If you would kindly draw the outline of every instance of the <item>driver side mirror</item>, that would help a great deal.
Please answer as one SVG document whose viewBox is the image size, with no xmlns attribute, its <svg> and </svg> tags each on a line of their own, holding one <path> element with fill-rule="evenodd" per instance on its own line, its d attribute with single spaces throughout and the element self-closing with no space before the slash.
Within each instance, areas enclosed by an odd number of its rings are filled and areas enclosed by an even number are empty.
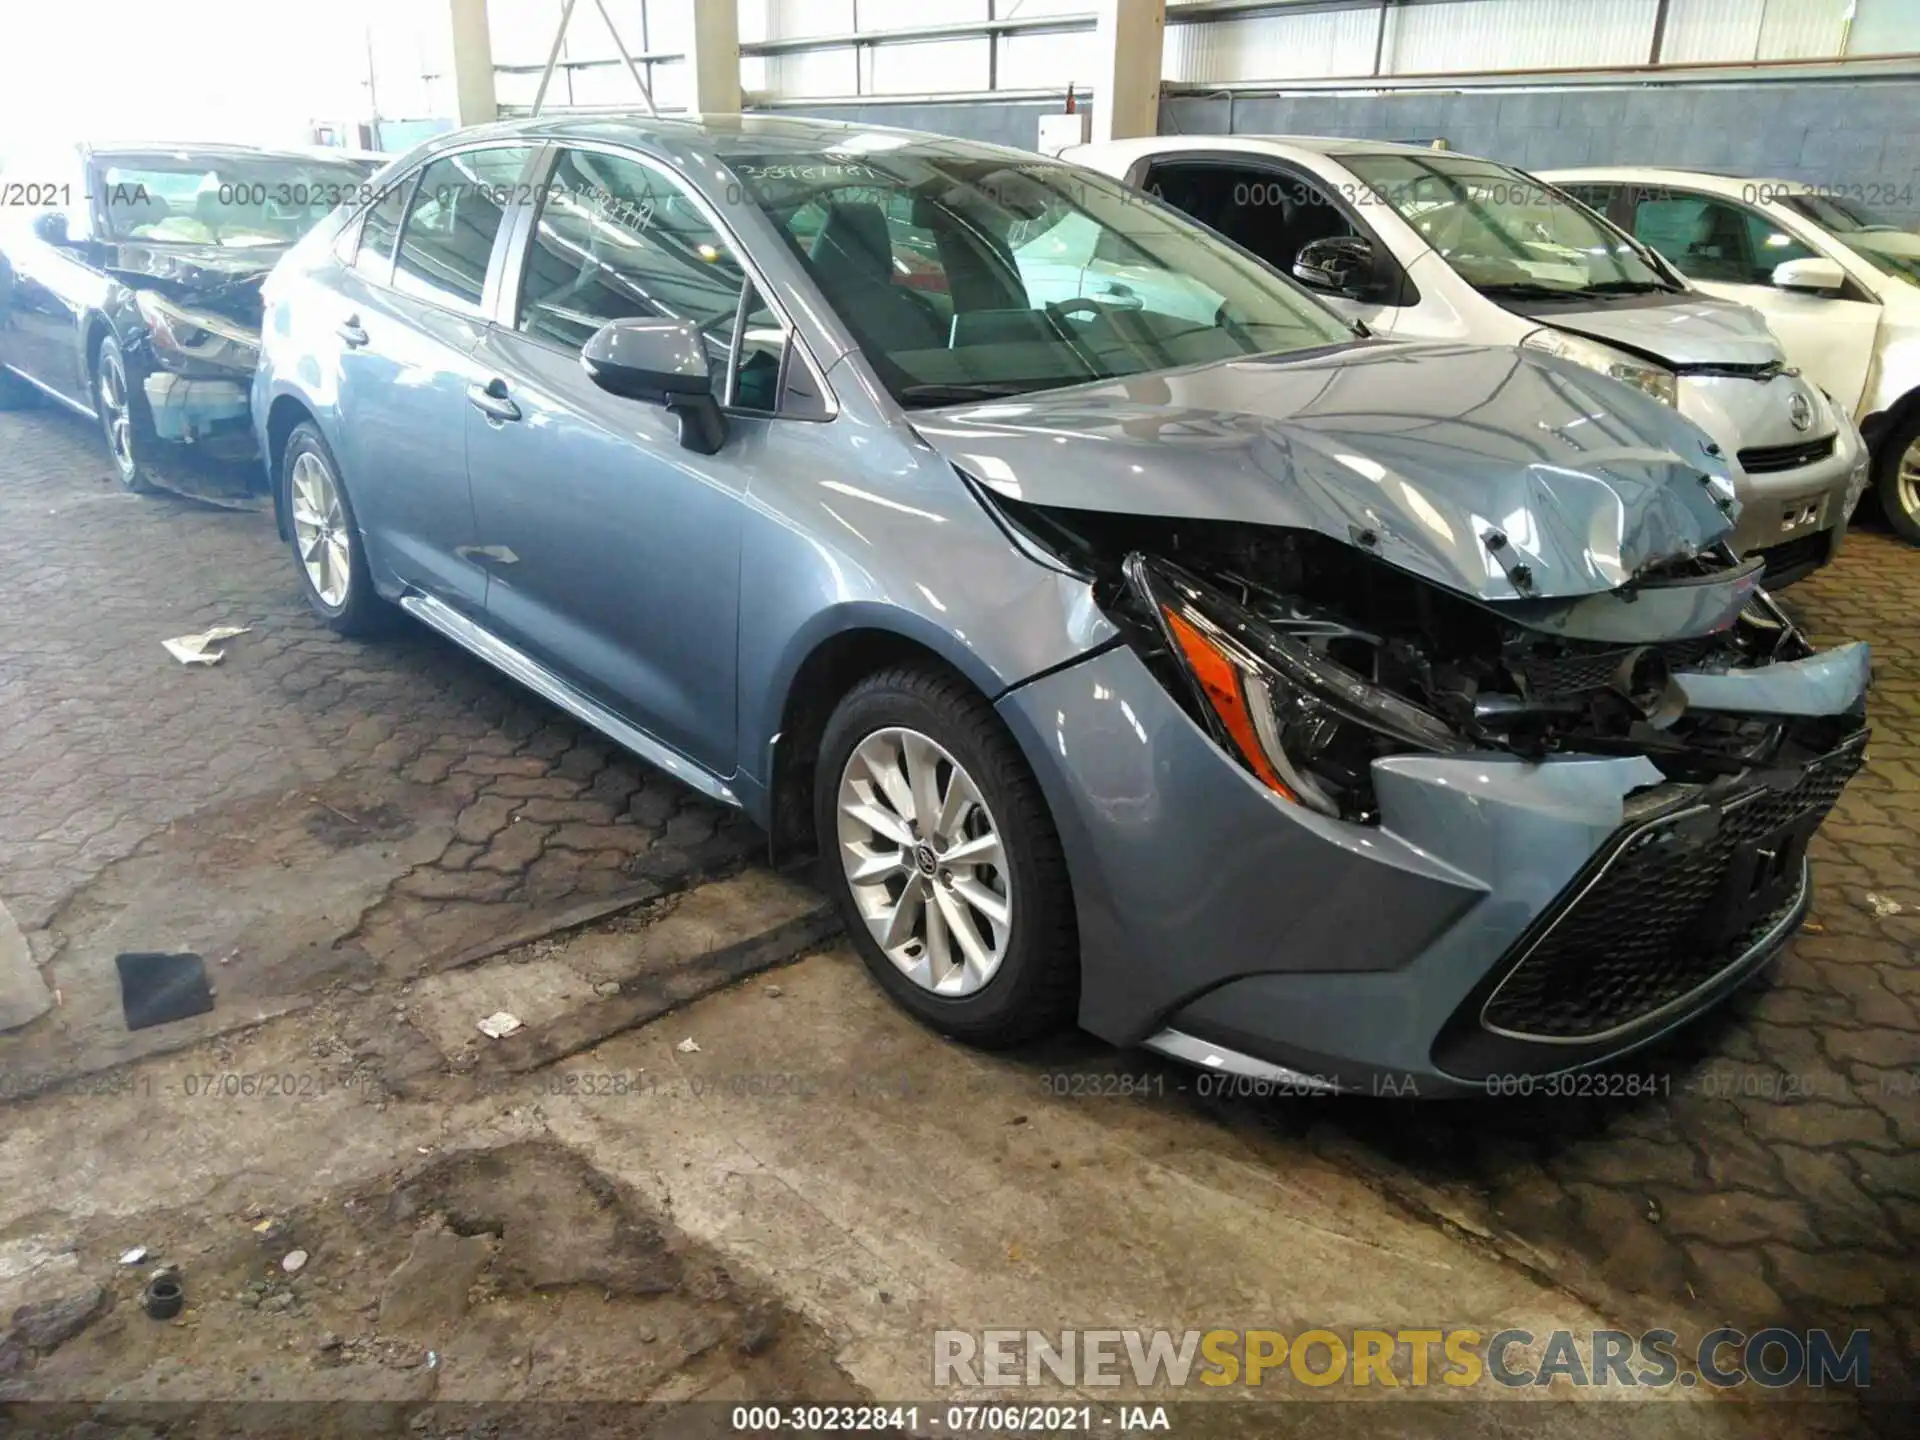
<svg viewBox="0 0 1920 1440">
<path fill-rule="evenodd" d="M 1785 262 L 1775 267 L 1770 274 L 1773 286 L 1786 290 L 1825 293 L 1837 292 L 1844 288 L 1846 280 L 1845 272 L 1837 262 L 1823 257 L 1808 257 Z"/>
<path fill-rule="evenodd" d="M 582 349 L 582 363 L 593 382 L 614 395 L 663 405 L 679 419 L 681 445 L 702 454 L 715 454 L 726 438 L 725 419 L 712 393 L 712 381 L 705 345 L 694 323 L 680 319 L 624 319 L 608 322 L 593 335 Z"/>
<path fill-rule="evenodd" d="M 31 231 L 37 239 L 50 246 L 65 248 L 72 244 L 67 218 L 63 212 L 49 211 L 37 215 L 32 222 Z"/>
<path fill-rule="evenodd" d="M 1374 289 L 1376 274 L 1376 255 L 1370 240 L 1357 235 L 1325 238 L 1308 242 L 1298 250 L 1292 268 L 1294 278 L 1311 290 L 1348 298 L 1358 298 Z"/>
</svg>

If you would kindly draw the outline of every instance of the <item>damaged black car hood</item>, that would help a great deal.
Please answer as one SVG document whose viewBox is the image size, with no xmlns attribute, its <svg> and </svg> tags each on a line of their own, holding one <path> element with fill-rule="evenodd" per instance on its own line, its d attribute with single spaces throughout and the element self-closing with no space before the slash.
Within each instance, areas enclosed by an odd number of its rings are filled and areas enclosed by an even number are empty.
<svg viewBox="0 0 1920 1440">
<path fill-rule="evenodd" d="M 1570 363 L 1508 348 L 1375 342 L 1302 356 L 1238 360 L 915 414 L 920 434 L 960 469 L 999 494 L 1043 506 L 1124 514 L 1219 520 L 1313 530 L 1359 546 L 1412 573 L 1484 601 L 1572 598 L 1615 590 L 1652 566 L 1685 560 L 1723 538 L 1736 511 L 1724 464 L 1706 451 L 1704 436 L 1667 407 Z"/>
<path fill-rule="evenodd" d="M 131 289 L 153 289 L 180 303 L 199 304 L 257 327 L 262 320 L 261 283 L 290 246 L 266 245 L 237 248 L 203 245 L 125 241 L 115 243 L 106 259 L 106 268 Z"/>
</svg>

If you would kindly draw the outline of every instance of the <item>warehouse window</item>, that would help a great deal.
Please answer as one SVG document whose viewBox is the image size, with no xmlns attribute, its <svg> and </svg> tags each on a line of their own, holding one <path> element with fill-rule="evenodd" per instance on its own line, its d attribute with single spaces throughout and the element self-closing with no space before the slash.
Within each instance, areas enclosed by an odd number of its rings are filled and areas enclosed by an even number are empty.
<svg viewBox="0 0 1920 1440">
<path fill-rule="evenodd" d="M 402 232 L 393 277 L 394 287 L 406 293 L 471 310 L 479 309 L 490 258 L 508 201 L 531 153 L 528 147 L 504 147 L 460 153 L 434 161 L 422 174 Z"/>
<path fill-rule="evenodd" d="M 1690 279 L 1722 283 L 1771 285 L 1773 268 L 1788 261 L 1811 257 L 1813 253 L 1759 214 L 1734 203 L 1691 194 L 1639 201 L 1634 210 L 1634 236 L 1653 248 Z"/>
<path fill-rule="evenodd" d="M 639 161 L 599 152 L 570 150 L 561 155 L 546 186 L 521 288 L 515 325 L 524 332 L 576 350 L 608 321 L 632 318 L 678 318 L 693 321 L 708 344 L 716 384 L 721 383 L 746 277 L 730 246 L 689 194 L 668 176 Z"/>
</svg>

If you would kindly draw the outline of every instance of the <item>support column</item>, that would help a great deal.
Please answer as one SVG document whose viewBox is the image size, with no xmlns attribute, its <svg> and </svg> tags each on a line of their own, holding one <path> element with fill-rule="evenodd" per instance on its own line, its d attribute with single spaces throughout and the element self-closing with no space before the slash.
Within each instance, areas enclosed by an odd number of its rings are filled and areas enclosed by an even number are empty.
<svg viewBox="0 0 1920 1440">
<path fill-rule="evenodd" d="M 709 115 L 738 114 L 742 103 L 737 0 L 691 0 L 693 16 L 687 47 L 688 84 L 687 103 L 692 111 Z"/>
<path fill-rule="evenodd" d="M 491 122 L 498 117 L 493 56 L 491 48 L 486 0 L 447 0 L 452 47 L 452 67 L 458 123 L 463 126 Z"/>
<path fill-rule="evenodd" d="M 1094 141 L 1150 136 L 1157 133 L 1165 18 L 1165 0 L 1098 0 L 1096 36 L 1097 69 L 1091 78 L 1095 89 L 1092 130 Z"/>
</svg>

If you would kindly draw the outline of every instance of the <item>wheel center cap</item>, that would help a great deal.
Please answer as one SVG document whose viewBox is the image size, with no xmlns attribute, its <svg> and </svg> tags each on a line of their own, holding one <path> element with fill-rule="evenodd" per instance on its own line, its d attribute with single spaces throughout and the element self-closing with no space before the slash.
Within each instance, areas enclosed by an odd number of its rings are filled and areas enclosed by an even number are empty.
<svg viewBox="0 0 1920 1440">
<path fill-rule="evenodd" d="M 915 864 L 920 873 L 931 878 L 937 871 L 937 857 L 931 845 L 925 841 L 915 845 L 913 854 Z"/>
</svg>

